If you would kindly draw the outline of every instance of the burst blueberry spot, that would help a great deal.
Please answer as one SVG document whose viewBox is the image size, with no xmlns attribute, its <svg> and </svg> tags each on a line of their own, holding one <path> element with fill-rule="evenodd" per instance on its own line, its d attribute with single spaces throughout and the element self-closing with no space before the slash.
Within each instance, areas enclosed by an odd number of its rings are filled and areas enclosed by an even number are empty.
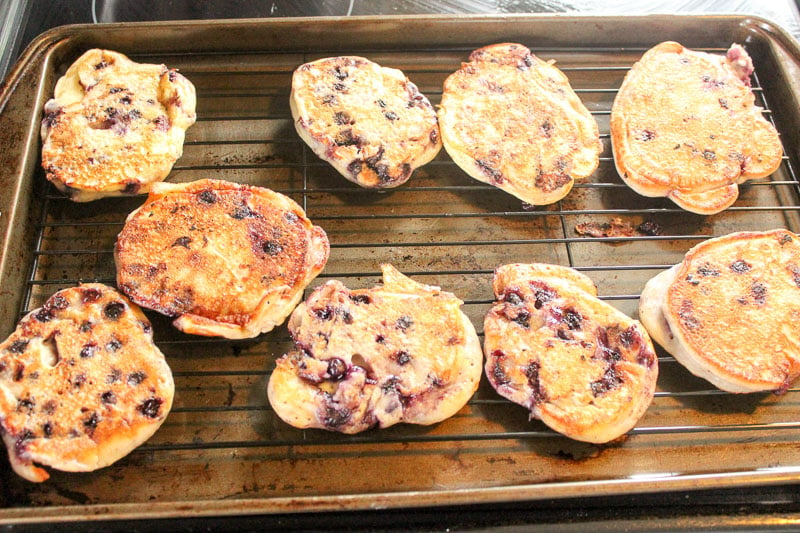
<svg viewBox="0 0 800 533">
<path fill-rule="evenodd" d="M 22 398 L 18 400 L 17 411 L 25 410 L 30 412 L 35 406 L 35 402 L 30 398 Z"/>
<path fill-rule="evenodd" d="M 505 289 L 503 297 L 503 301 L 512 305 L 517 306 L 522 304 L 524 300 L 519 290 L 515 288 L 513 289 Z"/>
<path fill-rule="evenodd" d="M 123 313 L 125 309 L 125 304 L 121 302 L 111 302 L 105 306 L 104 311 L 104 315 L 111 320 L 115 320 L 119 318 Z"/>
<path fill-rule="evenodd" d="M 525 310 L 520 310 L 511 320 L 519 325 L 524 328 L 529 328 L 530 322 L 530 314 Z"/>
<path fill-rule="evenodd" d="M 596 397 L 612 390 L 620 386 L 623 382 L 622 378 L 618 375 L 615 367 L 612 365 L 605 370 L 603 377 L 599 380 L 592 382 L 590 386 L 593 394 Z"/>
<path fill-rule="evenodd" d="M 537 309 L 541 309 L 544 304 L 549 302 L 554 299 L 557 295 L 556 291 L 542 282 L 534 281 L 530 283 L 531 287 L 534 291 L 535 300 L 534 307 Z"/>
<path fill-rule="evenodd" d="M 704 277 L 716 277 L 720 275 L 720 271 L 714 268 L 709 265 L 701 265 L 697 270 L 698 274 Z"/>
<path fill-rule="evenodd" d="M 147 399 L 139 405 L 138 409 L 141 414 L 149 418 L 156 418 L 159 416 L 160 408 L 164 400 L 154 397 L 152 397 Z"/>
<path fill-rule="evenodd" d="M 66 298 L 61 295 L 54 295 L 51 299 L 47 304 L 50 308 L 58 310 L 63 310 L 69 307 L 69 302 Z"/>
<path fill-rule="evenodd" d="M 329 304 L 321 308 L 312 309 L 312 313 L 313 313 L 315 317 L 321 320 L 331 320 L 333 313 L 333 309 Z"/>
<path fill-rule="evenodd" d="M 267 254 L 273 256 L 278 255 L 283 249 L 279 242 L 273 241 L 265 241 L 262 246 L 262 250 Z"/>
<path fill-rule="evenodd" d="M 748 272 L 751 268 L 750 264 L 743 260 L 738 260 L 731 263 L 730 268 L 735 273 L 739 274 Z"/>
<path fill-rule="evenodd" d="M 183 236 L 178 238 L 172 243 L 171 247 L 181 246 L 187 249 L 189 249 L 189 245 L 192 241 L 193 240 L 189 237 L 187 236 Z"/>
<path fill-rule="evenodd" d="M 106 342 L 105 348 L 107 351 L 112 353 L 117 351 L 122 347 L 122 343 L 118 340 L 116 339 L 112 339 L 112 340 L 107 343 Z"/>
<path fill-rule="evenodd" d="M 395 353 L 393 357 L 396 363 L 401 366 L 405 365 L 410 362 L 411 358 L 409 352 L 402 350 Z"/>
<path fill-rule="evenodd" d="M 170 126 L 170 122 L 168 118 L 164 115 L 160 115 L 154 118 L 152 122 L 156 130 L 164 132 L 168 130 Z"/>
<path fill-rule="evenodd" d="M 350 409 L 343 407 L 338 409 L 332 406 L 327 406 L 324 418 L 324 424 L 328 427 L 335 428 L 345 424 L 351 419 L 351 413 Z"/>
<path fill-rule="evenodd" d="M 474 161 L 483 174 L 487 175 L 495 183 L 501 183 L 503 180 L 503 176 L 501 171 L 493 167 L 491 163 L 485 160 L 479 159 Z"/>
<path fill-rule="evenodd" d="M 367 294 L 360 294 L 352 295 L 352 293 L 349 297 L 351 301 L 357 304 L 368 304 L 372 303 L 371 297 Z"/>
<path fill-rule="evenodd" d="M 94 356 L 97 350 L 97 346 L 96 343 L 89 343 L 84 346 L 81 350 L 79 356 L 84 359 L 95 357 Z"/>
<path fill-rule="evenodd" d="M 79 373 L 72 379 L 72 383 L 73 387 L 78 388 L 79 388 L 86 382 L 87 378 L 85 374 L 83 373 Z"/>
<path fill-rule="evenodd" d="M 112 405 L 117 403 L 117 399 L 115 393 L 112 391 L 106 391 L 101 394 L 101 401 L 106 404 Z"/>
<path fill-rule="evenodd" d="M 762 283 L 758 282 L 754 282 L 750 287 L 750 291 L 753 297 L 754 302 L 758 305 L 762 305 L 766 303 L 767 291 L 767 287 Z"/>
<path fill-rule="evenodd" d="M 576 310 L 572 308 L 567 308 L 564 313 L 562 321 L 565 323 L 570 330 L 580 330 L 582 326 L 583 318 L 581 314 Z"/>
<path fill-rule="evenodd" d="M 8 351 L 12 353 L 19 354 L 23 353 L 26 349 L 29 343 L 29 340 L 19 340 L 12 342 L 8 348 Z"/>
<path fill-rule="evenodd" d="M 334 357 L 328 360 L 327 369 L 327 373 L 330 380 L 334 381 L 338 381 L 344 378 L 346 374 L 347 370 L 347 365 L 343 359 L 336 357 Z"/>
<path fill-rule="evenodd" d="M 333 120 L 336 125 L 352 125 L 354 122 L 351 117 L 348 113 L 342 111 L 334 112 Z"/>
<path fill-rule="evenodd" d="M 127 378 L 128 384 L 132 386 L 136 386 L 142 383 L 146 378 L 146 374 L 142 371 L 136 371 L 129 374 Z"/>
<path fill-rule="evenodd" d="M 52 310 L 47 307 L 41 307 L 33 316 L 34 319 L 40 322 L 46 322 L 51 321 L 53 317 Z"/>
<path fill-rule="evenodd" d="M 397 328 L 404 332 L 413 324 L 413 320 L 409 317 L 404 315 L 397 319 L 395 324 Z"/>
<path fill-rule="evenodd" d="M 91 303 L 96 301 L 100 299 L 102 293 L 98 289 L 92 288 L 87 288 L 83 290 L 82 299 L 83 303 Z"/>
<path fill-rule="evenodd" d="M 207 204 L 214 204 L 217 200 L 216 196 L 214 192 L 210 190 L 203 190 L 198 195 L 198 199 L 200 203 Z"/>
</svg>

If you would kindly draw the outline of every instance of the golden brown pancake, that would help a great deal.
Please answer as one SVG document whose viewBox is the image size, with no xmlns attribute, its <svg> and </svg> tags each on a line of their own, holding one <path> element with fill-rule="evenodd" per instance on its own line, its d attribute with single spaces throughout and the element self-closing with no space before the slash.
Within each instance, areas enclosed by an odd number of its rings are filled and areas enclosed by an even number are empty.
<svg viewBox="0 0 800 533">
<path fill-rule="evenodd" d="M 298 134 L 318 156 L 329 163 L 347 179 L 367 188 L 391 188 L 405 183 L 415 169 L 427 163 L 437 155 L 441 147 L 436 114 L 429 101 L 407 77 L 399 70 L 381 66 L 362 57 L 345 56 L 320 59 L 300 66 L 294 71 L 290 101 L 292 114 Z"/>
<path fill-rule="evenodd" d="M 202 180 L 186 184 L 156 183 L 146 202 L 129 216 L 117 239 L 115 250 L 118 287 L 138 304 L 175 318 L 173 325 L 186 333 L 233 338 L 250 338 L 272 329 L 283 322 L 301 298 L 303 290 L 322 270 L 328 258 L 329 244 L 325 232 L 310 222 L 301 208 L 292 199 L 268 189 L 216 180 Z"/>
<path fill-rule="evenodd" d="M 41 482 L 50 477 L 38 464 L 70 472 L 92 471 L 114 463 L 152 436 L 160 426 L 170 410 L 174 394 L 172 375 L 163 355 L 153 343 L 151 326 L 139 308 L 112 288 L 99 284 L 87 284 L 55 292 L 41 308 L 33 310 L 21 320 L 16 329 L 0 346 L 0 427 L 13 470 L 28 481 Z"/>
<path fill-rule="evenodd" d="M 105 197 L 147 192 L 152 183 L 163 180 L 182 153 L 185 130 L 195 122 L 195 88 L 189 81 L 175 70 L 162 65 L 136 63 L 119 53 L 107 50 L 93 49 L 83 54 L 56 84 L 54 98 L 47 102 L 41 128 L 42 144 L 42 162 L 47 178 L 61 191 L 79 203 Z"/>
<path fill-rule="evenodd" d="M 614 157 L 619 174 L 628 186 L 640 194 L 653 197 L 666 196 L 684 209 L 699 214 L 715 214 L 732 205 L 738 197 L 738 184 L 772 174 L 780 164 L 783 152 L 777 131 L 762 115 L 750 87 L 750 75 L 753 71 L 752 61 L 741 46 L 734 44 L 725 56 L 692 51 L 675 42 L 664 42 L 647 51 L 626 75 L 612 108 L 610 127 Z"/>
<path fill-rule="evenodd" d="M 447 78 L 438 113 L 442 138 L 446 150 L 457 165 L 473 178 L 495 186 L 533 205 L 551 204 L 563 198 L 571 189 L 575 179 L 587 178 L 599 165 L 599 155 L 602 150 L 597 123 L 572 89 L 566 76 L 550 62 L 541 60 L 520 44 L 503 43 L 488 46 L 474 51 L 460 69 Z"/>
<path fill-rule="evenodd" d="M 439 422 L 453 415 L 465 405 L 477 388 L 481 374 L 482 353 L 478 337 L 470 321 L 460 309 L 462 302 L 452 294 L 433 286 L 422 285 L 401 274 L 390 265 L 383 265 L 383 285 L 370 289 L 349 290 L 338 281 L 332 280 L 319 287 L 293 313 L 288 325 L 297 347 L 278 360 L 268 384 L 269 401 L 278 416 L 290 425 L 300 428 L 318 428 L 345 433 L 355 433 L 375 427 L 385 428 L 400 422 L 427 425 Z"/>
<path fill-rule="evenodd" d="M 596 288 L 589 278 L 568 267 L 542 264 L 507 264 L 496 269 L 493 282 L 496 301 L 484 320 L 486 364 L 485 371 L 490 382 L 500 395 L 530 410 L 531 418 L 539 419 L 556 431 L 576 440 L 603 443 L 616 439 L 634 427 L 653 399 L 658 371 L 658 362 L 651 341 L 642 325 L 596 297 Z"/>
<path fill-rule="evenodd" d="M 652 278 L 642 291 L 639 313 L 642 321 L 654 339 L 694 374 L 729 392 L 785 391 L 800 373 L 800 237 L 786 230 L 780 229 L 764 232 L 740 232 L 704 241 L 690 250 L 682 262 Z"/>
</svg>

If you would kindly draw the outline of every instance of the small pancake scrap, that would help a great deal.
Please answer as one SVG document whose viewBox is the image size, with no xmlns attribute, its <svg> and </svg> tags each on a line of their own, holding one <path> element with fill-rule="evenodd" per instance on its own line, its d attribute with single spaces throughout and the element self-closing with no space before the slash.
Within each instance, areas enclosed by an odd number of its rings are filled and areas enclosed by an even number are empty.
<svg viewBox="0 0 800 533">
<path fill-rule="evenodd" d="M 362 57 L 342 56 L 321 59 L 301 65 L 294 71 L 290 101 L 292 114 L 298 134 L 318 156 L 329 163 L 347 179 L 366 188 L 392 188 L 405 183 L 415 169 L 431 161 L 442 147 L 436 113 L 429 101 L 400 70 L 381 66 Z"/>
<path fill-rule="evenodd" d="M 657 275 L 647 283 L 641 295 L 639 313 L 643 323 L 654 339 L 692 373 L 707 380 L 720 389 L 735 393 L 767 391 L 784 392 L 800 374 L 800 236 L 783 229 L 762 232 L 739 232 L 707 240 L 690 249 L 682 262 Z"/>
<path fill-rule="evenodd" d="M 55 292 L 42 307 L 32 311 L 21 320 L 16 329 L 0 346 L 0 430 L 8 450 L 11 466 L 18 475 L 30 481 L 42 482 L 50 477 L 38 464 L 69 472 L 92 471 L 114 463 L 151 437 L 161 425 L 171 409 L 174 393 L 172 374 L 163 355 L 153 343 L 151 325 L 139 308 L 111 287 L 100 284 L 86 284 Z"/>
<path fill-rule="evenodd" d="M 664 42 L 647 51 L 626 76 L 612 107 L 610 126 L 613 153 L 618 172 L 625 183 L 639 194 L 651 197 L 665 196 L 687 211 L 708 215 L 717 213 L 731 206 L 738 197 L 738 184 L 772 174 L 780 166 L 783 150 L 777 131 L 763 116 L 750 87 L 750 76 L 753 71 L 752 61 L 740 44 L 733 44 L 725 56 L 689 50 L 676 42 Z"/>
<path fill-rule="evenodd" d="M 462 302 L 456 296 L 437 287 L 420 284 L 403 275 L 390 265 L 383 265 L 383 285 L 370 289 L 349 290 L 338 281 L 332 280 L 319 287 L 292 314 L 289 327 L 296 345 L 295 349 L 278 359 L 268 384 L 269 400 L 278 417 L 296 428 L 318 428 L 350 434 L 376 427 L 384 428 L 400 422 L 429 425 L 451 417 L 465 405 L 479 386 L 483 356 L 478 337 L 469 319 L 460 309 Z"/>
<path fill-rule="evenodd" d="M 324 269 L 329 253 L 329 242 L 324 231 L 310 222 L 301 207 L 288 197 L 265 188 L 237 184 L 219 180 L 201 180 L 185 184 L 156 183 L 143 206 L 130 214 L 116 241 L 115 254 L 118 287 L 139 305 L 175 318 L 173 325 L 186 333 L 239 339 L 254 337 L 281 324 L 300 300 L 304 289 Z"/>
<path fill-rule="evenodd" d="M 597 123 L 572 89 L 566 76 L 550 62 L 542 61 L 521 44 L 503 43 L 483 47 L 472 52 L 467 63 L 446 79 L 438 114 L 444 147 L 455 163 L 474 179 L 493 185 L 532 205 L 553 204 L 568 194 L 575 180 L 589 177 L 597 168 L 602 147 Z"/>
<path fill-rule="evenodd" d="M 500 395 L 530 410 L 530 418 L 537 418 L 556 431 L 573 439 L 595 443 L 604 443 L 616 439 L 633 428 L 652 402 L 658 373 L 658 361 L 649 337 L 642 325 L 596 297 L 596 288 L 589 278 L 569 267 L 541 264 L 507 264 L 496 269 L 493 284 L 496 301 L 484 320 L 486 364 L 485 369 L 489 381 Z"/>
<path fill-rule="evenodd" d="M 86 202 L 109 196 L 120 196 L 147 192 L 153 183 L 165 179 L 175 162 L 182 154 L 185 130 L 195 122 L 196 89 L 189 81 L 175 70 L 162 65 L 136 63 L 119 53 L 107 50 L 93 49 L 83 54 L 57 82 L 53 99 L 46 103 L 41 128 L 42 144 L 42 163 L 47 179 L 76 202 Z"/>
</svg>

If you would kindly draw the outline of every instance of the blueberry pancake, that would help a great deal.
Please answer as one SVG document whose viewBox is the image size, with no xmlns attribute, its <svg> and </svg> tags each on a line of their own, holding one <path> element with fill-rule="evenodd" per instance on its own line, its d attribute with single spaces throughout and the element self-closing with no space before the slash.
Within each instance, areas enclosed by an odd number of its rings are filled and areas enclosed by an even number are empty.
<svg viewBox="0 0 800 533">
<path fill-rule="evenodd" d="M 390 265 L 383 265 L 383 285 L 370 289 L 349 290 L 338 281 L 332 280 L 319 287 L 293 313 L 288 325 L 296 344 L 295 349 L 279 359 L 268 383 L 268 398 L 277 415 L 288 424 L 300 428 L 318 428 L 350 434 L 376 427 L 384 428 L 400 422 L 427 425 L 439 422 L 453 415 L 465 405 L 477 388 L 480 379 L 483 355 L 475 329 L 460 307 L 462 303 L 457 297 L 436 287 L 420 284 L 403 275 Z"/>
<path fill-rule="evenodd" d="M 759 107 L 755 106 L 750 80 L 753 69 L 752 61 L 741 46 L 733 44 L 725 56 L 690 50 L 675 42 L 664 42 L 647 51 L 626 76 L 613 104 L 610 121 L 611 138 L 616 166 L 623 181 L 639 194 L 652 197 L 666 196 L 682 208 L 695 213 L 708 215 L 720 212 L 733 204 L 738 197 L 738 185 L 748 180 L 768 176 L 780 166 L 783 151 L 777 131 L 763 116 Z"/>
<path fill-rule="evenodd" d="M 138 304 L 175 318 L 173 325 L 187 333 L 236 339 L 254 337 L 282 323 L 302 297 L 303 290 L 323 269 L 329 255 L 329 244 L 325 232 L 307 219 L 302 209 L 292 199 L 268 189 L 216 180 L 202 180 L 185 184 L 156 183 L 143 206 L 129 215 L 115 245 L 118 287 Z"/>
<path fill-rule="evenodd" d="M 507 264 L 496 269 L 493 282 L 496 301 L 484 321 L 486 362 L 485 369 L 489 381 L 500 395 L 530 410 L 530 417 L 539 419 L 556 431 L 577 440 L 595 443 L 604 443 L 616 439 L 634 427 L 653 400 L 658 372 L 657 358 L 648 334 L 640 324 L 596 297 L 596 288 L 589 278 L 571 268 L 542 264 Z"/>
<path fill-rule="evenodd" d="M 640 318 L 652 337 L 692 373 L 707 380 L 720 389 L 736 393 L 767 391 L 784 392 L 800 374 L 800 236 L 785 230 L 779 229 L 765 232 L 740 232 L 707 240 L 690 249 L 682 262 L 652 278 L 646 285 L 640 299 Z"/>
<path fill-rule="evenodd" d="M 175 70 L 162 65 L 136 63 L 119 53 L 107 50 L 93 49 L 83 54 L 57 82 L 54 97 L 46 103 L 41 128 L 43 142 L 42 163 L 48 179 L 61 191 L 79 203 L 106 197 L 147 192 L 153 183 L 164 179 L 182 153 L 185 130 L 195 122 L 195 88 L 189 81 Z"/>
<path fill-rule="evenodd" d="M 429 101 L 400 70 L 381 66 L 362 57 L 345 56 L 320 59 L 300 66 L 294 71 L 290 101 L 291 109 L 298 134 L 318 156 L 329 163 L 346 178 L 366 188 L 391 188 L 405 183 L 415 169 L 431 161 L 439 152 L 441 145 L 436 113 Z"/>
<path fill-rule="evenodd" d="M 172 375 L 163 355 L 153 343 L 151 326 L 139 308 L 111 287 L 99 284 L 86 284 L 56 292 L 41 308 L 33 310 L 21 320 L 16 329 L 0 346 L 0 430 L 8 450 L 11 466 L 18 475 L 30 481 L 41 482 L 49 478 L 48 472 L 37 464 L 72 472 L 92 471 L 114 463 L 152 436 L 164 421 L 171 408 L 174 394 Z"/>
<path fill-rule="evenodd" d="M 521 44 L 503 43 L 484 47 L 472 52 L 467 63 L 446 79 L 438 113 L 442 138 L 446 150 L 457 165 L 473 178 L 495 186 L 532 205 L 552 204 L 567 195 L 576 179 L 587 178 L 597 168 L 602 147 L 596 122 L 572 89 L 566 76 L 550 62 L 542 61 Z"/>
</svg>

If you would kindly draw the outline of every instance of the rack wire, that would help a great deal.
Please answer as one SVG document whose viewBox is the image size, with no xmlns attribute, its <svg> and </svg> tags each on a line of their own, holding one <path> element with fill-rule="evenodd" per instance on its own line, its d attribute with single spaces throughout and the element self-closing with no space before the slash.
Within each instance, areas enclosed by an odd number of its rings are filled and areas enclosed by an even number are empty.
<svg viewBox="0 0 800 533">
<path fill-rule="evenodd" d="M 599 287 L 601 298 L 635 316 L 638 295 L 646 280 L 680 260 L 687 249 L 705 239 L 737 230 L 785 227 L 797 232 L 800 185 L 788 156 L 773 176 L 742 186 L 740 200 L 724 213 L 706 218 L 686 213 L 664 199 L 640 198 L 621 182 L 612 161 L 607 119 L 621 79 L 644 49 L 535 49 L 540 58 L 555 58 L 599 124 L 604 147 L 598 171 L 556 205 L 532 208 L 501 191 L 470 179 L 442 152 L 432 163 L 416 171 L 407 185 L 384 194 L 362 189 L 344 180 L 311 152 L 294 133 L 287 100 L 292 68 L 271 66 L 280 54 L 257 56 L 266 69 L 227 71 L 223 62 L 208 68 L 197 55 L 154 57 L 179 68 L 198 88 L 198 123 L 188 130 L 184 156 L 176 165 L 169 180 L 184 181 L 210 176 L 266 186 L 295 198 L 313 221 L 329 233 L 332 254 L 325 270 L 308 290 L 329 279 L 341 278 L 352 288 L 372 286 L 379 277 L 379 264 L 388 261 L 410 276 L 453 292 L 465 301 L 464 309 L 481 332 L 482 317 L 492 302 L 491 283 L 493 268 L 504 262 L 535 261 L 560 263 L 587 273 Z M 265 387 L 275 360 L 292 344 L 284 327 L 250 342 L 192 337 L 175 331 L 166 319 L 150 312 L 158 343 L 173 368 L 177 390 L 173 409 L 162 430 L 133 454 L 146 457 L 169 452 L 256 449 L 294 449 L 300 447 L 409 445 L 439 443 L 560 441 L 565 440 L 536 421 L 528 421 L 525 410 L 497 396 L 485 380 L 457 422 L 446 421 L 430 429 L 403 425 L 353 436 L 290 428 L 277 420 L 266 399 Z M 800 401 L 799 388 L 790 388 L 780 399 L 761 395 L 755 400 L 723 392 L 688 374 L 671 356 L 659 351 L 662 380 L 649 414 L 628 436 L 634 438 L 750 439 L 781 439 L 800 434 L 800 419 L 792 407 Z M 113 244 L 128 212 L 141 203 L 142 198 L 106 199 L 89 206 L 73 204 L 50 186 L 43 200 L 34 254 L 20 316 L 40 305 L 56 289 L 82 282 L 114 283 Z M 410 53 L 373 50 L 386 66 L 404 67 L 406 73 L 435 104 L 439 102 L 443 79 L 459 66 L 449 58 L 465 58 L 471 50 L 454 48 Z M 615 216 L 633 224 L 650 219 L 661 225 L 662 234 L 592 239 L 574 232 L 579 221 L 607 222 Z M 767 97 L 755 76 L 754 92 L 768 119 L 774 118 Z M 673 413 L 677 404 L 690 414 Z M 303 62 L 325 54 L 303 55 Z M 407 447 L 394 454 L 412 453 Z M 214 109 L 203 109 L 210 100 Z"/>
</svg>

